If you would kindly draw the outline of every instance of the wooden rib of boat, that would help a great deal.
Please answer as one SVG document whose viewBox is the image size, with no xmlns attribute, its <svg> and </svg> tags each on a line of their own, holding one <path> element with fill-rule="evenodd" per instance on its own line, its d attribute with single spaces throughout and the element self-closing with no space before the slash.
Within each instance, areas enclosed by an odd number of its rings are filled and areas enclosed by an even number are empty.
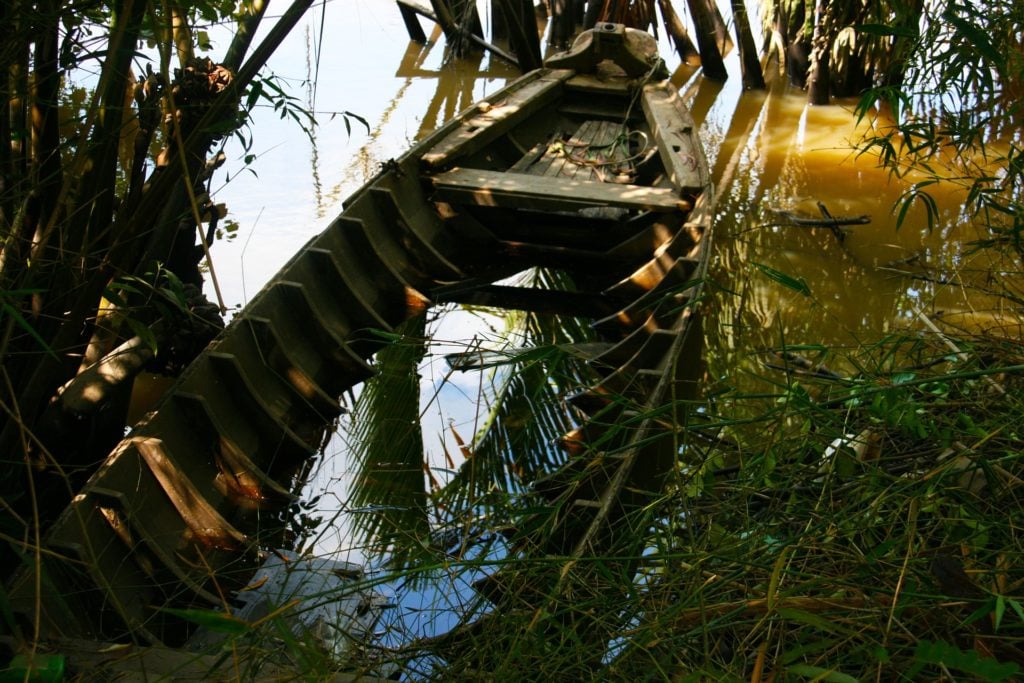
<svg viewBox="0 0 1024 683">
<path fill-rule="evenodd" d="M 283 517 L 340 409 L 339 396 L 373 374 L 371 356 L 385 344 L 386 332 L 435 303 L 459 302 L 589 317 L 602 338 L 591 361 L 604 379 L 570 401 L 581 413 L 579 427 L 562 440 L 570 458 L 565 467 L 536 484 L 540 494 L 563 502 L 567 526 L 575 510 L 592 509 L 614 473 L 606 466 L 580 477 L 598 453 L 618 453 L 606 462 L 626 463 L 630 491 L 655 491 L 673 462 L 673 453 L 640 453 L 614 424 L 661 403 L 692 375 L 693 361 L 679 362 L 684 345 L 695 339 L 695 302 L 708 258 L 712 205 L 708 168 L 691 118 L 672 85 L 658 80 L 660 60 L 634 31 L 608 23 L 584 35 L 574 47 L 462 113 L 382 171 L 346 202 L 340 216 L 292 258 L 213 343 L 189 366 L 159 405 L 115 449 L 44 538 L 41 578 L 26 570 L 7 589 L 14 607 L 32 619 L 39 607 L 43 633 L 78 637 L 135 638 L 174 644 L 188 631 L 166 607 L 214 607 L 251 578 L 259 547 L 272 547 Z M 493 284 L 533 265 L 561 268 L 573 275 L 575 291 L 549 291 Z"/>
</svg>

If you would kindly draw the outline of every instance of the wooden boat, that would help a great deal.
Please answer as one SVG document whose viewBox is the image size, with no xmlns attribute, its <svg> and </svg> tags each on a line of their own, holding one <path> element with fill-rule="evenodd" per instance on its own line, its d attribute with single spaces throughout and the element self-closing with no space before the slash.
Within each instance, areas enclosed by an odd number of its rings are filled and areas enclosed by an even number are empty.
<svg viewBox="0 0 1024 683">
<path fill-rule="evenodd" d="M 580 426 L 563 440 L 571 458 L 564 468 L 536 484 L 543 496 L 572 503 L 564 509 L 588 508 L 615 474 L 604 468 L 598 478 L 577 476 L 597 453 L 611 450 L 608 426 L 634 406 L 656 406 L 693 374 L 694 362 L 680 362 L 683 346 L 695 339 L 695 303 L 708 258 L 712 202 L 707 165 L 691 118 L 671 84 L 661 82 L 660 61 L 641 33 L 607 23 L 583 35 L 572 49 L 467 110 L 380 172 L 345 203 L 341 216 L 297 253 L 182 375 L 158 406 L 120 443 L 45 537 L 40 576 L 26 569 L 7 588 L 13 607 L 32 620 L 38 609 L 42 633 L 78 637 L 133 638 L 174 645 L 188 636 L 188 626 L 162 607 L 216 607 L 251 578 L 260 548 L 274 547 L 308 466 L 340 412 L 339 396 L 373 374 L 371 357 L 386 341 L 382 334 L 435 303 L 460 302 L 545 311 L 590 318 L 605 342 L 596 346 L 592 364 L 604 375 L 600 384 L 570 400 L 581 410 Z M 675 456 L 659 453 L 637 466 L 638 456 L 616 435 L 620 478 L 636 490 L 656 491 Z M 556 291 L 493 284 L 534 265 L 561 268 L 572 274 L 576 290 Z M 566 525 L 581 523 L 566 512 Z"/>
</svg>

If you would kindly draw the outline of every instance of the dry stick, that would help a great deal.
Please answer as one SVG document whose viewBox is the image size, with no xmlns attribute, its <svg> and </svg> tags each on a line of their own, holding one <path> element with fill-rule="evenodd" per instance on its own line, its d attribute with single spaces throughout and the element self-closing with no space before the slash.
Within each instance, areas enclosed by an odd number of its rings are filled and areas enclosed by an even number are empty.
<svg viewBox="0 0 1024 683">
<path fill-rule="evenodd" d="M 6 369 L 2 367 L 4 379 L 8 392 L 12 399 L 12 409 L 7 409 L 10 413 L 10 418 L 15 420 L 18 426 L 22 452 L 24 456 L 33 516 L 34 551 L 33 555 L 34 569 L 34 587 L 36 599 L 34 606 L 33 633 L 31 648 L 31 654 L 33 658 L 40 639 L 41 627 L 42 597 L 42 548 L 38 500 L 35 486 L 33 469 L 29 456 L 28 436 L 30 432 L 26 428 L 20 414 L 17 400 L 18 396 L 14 389 Z"/>
<path fill-rule="evenodd" d="M 787 220 L 789 224 L 799 227 L 822 227 L 845 226 L 868 224 L 871 222 L 871 217 L 865 214 L 854 216 L 831 216 L 821 219 L 804 217 L 789 211 L 778 209 L 769 209 L 774 213 Z M 781 223 L 777 225 L 785 225 Z"/>
<path fill-rule="evenodd" d="M 715 39 L 716 27 L 712 8 L 706 0 L 687 0 L 695 27 L 697 40 L 701 58 L 701 64 L 704 75 L 712 80 L 721 81 L 727 80 L 728 76 L 719 46 L 719 41 Z"/>
<path fill-rule="evenodd" d="M 955 353 L 958 359 L 965 360 L 968 358 L 968 354 L 957 345 L 936 326 L 932 320 L 925 314 L 923 310 L 918 310 L 917 314 L 920 320 L 943 341 L 943 343 Z M 1005 395 L 1006 392 L 1004 388 L 990 376 L 984 374 L 983 378 L 995 391 L 1001 395 Z"/>
</svg>

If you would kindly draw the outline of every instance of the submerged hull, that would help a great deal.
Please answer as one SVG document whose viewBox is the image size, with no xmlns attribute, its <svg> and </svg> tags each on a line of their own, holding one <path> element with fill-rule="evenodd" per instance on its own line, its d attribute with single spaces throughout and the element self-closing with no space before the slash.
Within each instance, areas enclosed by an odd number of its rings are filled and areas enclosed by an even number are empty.
<svg viewBox="0 0 1024 683">
<path fill-rule="evenodd" d="M 33 619 L 38 604 L 44 634 L 117 639 L 131 633 L 154 642 L 179 643 L 189 630 L 161 607 L 215 607 L 252 577 L 260 547 L 273 547 L 298 485 L 341 410 L 338 397 L 373 374 L 370 358 L 387 342 L 385 333 L 435 303 L 458 302 L 589 317 L 604 342 L 594 346 L 593 366 L 605 377 L 599 385 L 570 399 L 580 412 L 580 427 L 563 439 L 570 463 L 535 486 L 551 500 L 585 501 L 598 497 L 616 472 L 589 479 L 577 475 L 597 450 L 609 450 L 605 426 L 618 415 L 610 397 L 626 396 L 641 406 L 657 406 L 692 376 L 697 358 L 682 358 L 684 347 L 695 338 L 694 307 L 708 258 L 712 202 L 707 166 L 691 119 L 672 86 L 617 74 L 608 78 L 548 67 L 525 76 L 460 115 L 383 170 L 347 201 L 339 218 L 303 247 L 183 374 L 161 402 L 118 446 L 44 538 L 42 597 L 36 595 L 37 576 L 26 570 L 7 588 L 14 607 Z M 574 291 L 532 290 L 493 283 L 535 265 L 568 270 L 577 286 Z M 634 456 L 624 476 L 632 490 L 655 491 L 671 466 L 673 455 Z"/>
</svg>

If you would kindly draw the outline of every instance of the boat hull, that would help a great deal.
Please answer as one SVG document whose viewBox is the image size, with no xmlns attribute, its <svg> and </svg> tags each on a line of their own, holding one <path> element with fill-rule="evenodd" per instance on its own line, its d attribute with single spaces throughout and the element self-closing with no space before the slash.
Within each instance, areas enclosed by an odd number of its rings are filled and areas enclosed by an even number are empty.
<svg viewBox="0 0 1024 683">
<path fill-rule="evenodd" d="M 190 628 L 162 607 L 216 607 L 250 580 L 262 550 L 284 544 L 283 527 L 310 466 L 342 410 L 338 397 L 373 375 L 372 358 L 397 326 L 431 306 L 451 302 L 533 310 L 589 318 L 602 339 L 591 362 L 603 379 L 573 400 L 580 412 L 579 428 L 564 438 L 567 465 L 536 485 L 539 493 L 570 511 L 588 507 L 617 475 L 615 468 L 589 478 L 577 475 L 598 454 L 630 447 L 628 443 L 609 444 L 593 415 L 603 410 L 606 425 L 611 397 L 627 396 L 650 409 L 694 379 L 694 365 L 682 352 L 700 333 L 694 321 L 709 248 L 713 202 L 707 167 L 692 120 L 672 86 L 623 76 L 604 80 L 569 69 L 542 69 L 521 78 L 460 115 L 393 162 L 345 202 L 343 211 L 325 231 L 303 246 L 180 377 L 156 407 L 121 442 L 46 535 L 38 576 L 26 569 L 7 588 L 13 607 L 34 620 L 37 605 L 44 634 L 115 639 L 131 636 L 173 645 L 184 641 Z M 555 292 L 494 284 L 514 273 L 537 266 L 565 269 L 577 285 L 572 291 Z M 633 490 L 657 491 L 674 458 L 661 450 L 624 474 Z M 564 554 L 589 518 L 567 513 L 547 549 Z M 622 500 L 617 515 L 638 502 Z M 37 579 L 50 588 L 36 595 Z"/>
</svg>

